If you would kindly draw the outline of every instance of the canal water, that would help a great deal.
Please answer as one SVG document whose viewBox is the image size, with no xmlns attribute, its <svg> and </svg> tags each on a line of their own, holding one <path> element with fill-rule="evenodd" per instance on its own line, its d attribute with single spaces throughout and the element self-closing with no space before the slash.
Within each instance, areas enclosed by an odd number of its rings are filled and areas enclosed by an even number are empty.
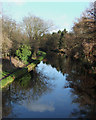
<svg viewBox="0 0 96 120">
<path fill-rule="evenodd" d="M 54 53 L 49 54 L 51 55 L 47 55 L 46 59 L 38 64 L 35 70 L 30 72 L 30 73 L 25 74 L 22 78 L 16 80 L 5 88 L 3 89 L 2 98 L 2 102 L 3 118 L 96 118 L 96 83 L 95 76 L 88 74 L 90 70 L 86 65 L 84 66 L 81 62 L 77 61 L 73 61 L 68 58 L 63 57 L 65 56 L 58 55 Z"/>
</svg>

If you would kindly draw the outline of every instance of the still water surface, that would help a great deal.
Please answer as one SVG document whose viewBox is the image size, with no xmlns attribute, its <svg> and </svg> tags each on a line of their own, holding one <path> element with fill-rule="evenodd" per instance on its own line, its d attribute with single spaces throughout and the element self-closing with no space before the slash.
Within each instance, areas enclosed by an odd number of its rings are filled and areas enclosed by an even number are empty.
<svg viewBox="0 0 96 120">
<path fill-rule="evenodd" d="M 15 80 L 11 85 L 6 87 L 3 91 L 3 117 L 10 118 L 87 118 L 96 118 L 95 113 L 96 115 L 96 89 L 94 89 L 94 85 L 96 85 L 96 81 L 95 78 L 87 73 L 88 71 L 82 65 L 82 64 L 77 62 L 73 63 L 73 62 L 69 60 L 64 58 L 64 56 L 60 56 L 52 54 L 52 56 L 47 56 L 46 62 L 41 61 L 37 66 L 35 70 L 35 71 L 28 73 L 18 80 Z"/>
</svg>

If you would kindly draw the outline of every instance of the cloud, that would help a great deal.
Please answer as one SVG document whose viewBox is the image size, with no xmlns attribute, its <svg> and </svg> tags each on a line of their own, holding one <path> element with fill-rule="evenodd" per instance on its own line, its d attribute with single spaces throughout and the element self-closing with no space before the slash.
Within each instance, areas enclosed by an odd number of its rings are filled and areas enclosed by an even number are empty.
<svg viewBox="0 0 96 120">
<path fill-rule="evenodd" d="M 55 110 L 55 108 L 51 105 L 49 103 L 49 105 L 38 103 L 32 103 L 28 104 L 28 103 L 23 105 L 29 110 L 35 112 L 39 112 L 50 111 L 51 112 Z"/>
</svg>

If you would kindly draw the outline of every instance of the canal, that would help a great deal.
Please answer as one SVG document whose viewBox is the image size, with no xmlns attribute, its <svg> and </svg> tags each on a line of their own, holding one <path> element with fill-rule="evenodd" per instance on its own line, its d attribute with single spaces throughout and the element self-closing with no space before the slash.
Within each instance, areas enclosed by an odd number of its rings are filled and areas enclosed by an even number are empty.
<svg viewBox="0 0 96 120">
<path fill-rule="evenodd" d="M 68 58 L 63 57 L 65 56 L 54 54 L 56 53 L 52 53 L 48 55 L 47 55 L 46 59 L 38 64 L 34 71 L 32 71 L 26 74 L 21 78 L 16 80 L 11 84 L 4 88 L 2 92 L 2 104 L 3 118 L 96 118 L 96 81 L 95 77 L 91 74 L 89 74 L 90 69 L 89 67 L 83 64 L 79 61 L 73 61 Z"/>
</svg>

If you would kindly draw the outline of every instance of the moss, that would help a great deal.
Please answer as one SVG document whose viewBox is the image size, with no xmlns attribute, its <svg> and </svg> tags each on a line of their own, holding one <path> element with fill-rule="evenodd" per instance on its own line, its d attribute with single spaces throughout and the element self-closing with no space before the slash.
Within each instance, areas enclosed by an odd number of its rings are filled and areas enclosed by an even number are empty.
<svg viewBox="0 0 96 120">
<path fill-rule="evenodd" d="M 36 57 L 32 57 L 33 60 L 36 60 Z"/>
<path fill-rule="evenodd" d="M 8 75 L 9 73 L 4 71 L 3 70 L 1 74 L 0 72 L 0 79 L 3 77 Z"/>
<path fill-rule="evenodd" d="M 37 64 L 32 63 L 31 64 L 27 66 L 28 70 L 28 72 L 34 69 L 36 65 Z"/>
<path fill-rule="evenodd" d="M 1 81 L 0 82 L 0 87 L 3 88 L 8 84 L 12 82 L 13 82 L 14 78 L 15 77 L 9 76 L 7 77 Z"/>
<path fill-rule="evenodd" d="M 44 59 L 44 56 L 43 58 L 42 56 L 37 59 L 40 61 Z"/>
<path fill-rule="evenodd" d="M 43 58 L 46 54 L 46 53 L 42 51 L 38 51 L 37 56 L 43 56 Z"/>
</svg>

